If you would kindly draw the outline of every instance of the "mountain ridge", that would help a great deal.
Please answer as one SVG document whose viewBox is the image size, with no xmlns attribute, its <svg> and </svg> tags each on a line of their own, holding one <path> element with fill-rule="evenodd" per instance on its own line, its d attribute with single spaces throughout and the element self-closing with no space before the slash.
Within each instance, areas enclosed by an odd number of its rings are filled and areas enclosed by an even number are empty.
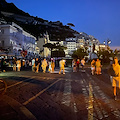
<svg viewBox="0 0 120 120">
<path fill-rule="evenodd" d="M 14 14 L 23 16 L 30 17 L 34 19 L 32 22 L 27 23 L 27 21 L 24 23 L 23 23 L 20 21 L 16 20 L 14 15 L 12 16 L 6 17 L 5 15 L 1 14 L 0 15 L 5 18 L 6 21 L 7 19 L 7 22 L 13 22 L 13 21 L 22 27 L 23 27 L 23 29 L 29 32 L 33 35 L 37 37 L 41 34 L 43 35 L 47 31 L 49 35 L 51 40 L 64 40 L 69 37 L 74 37 L 74 33 L 78 33 L 78 32 L 70 28 L 70 26 L 64 25 L 60 21 L 52 22 L 53 21 L 48 22 L 48 20 L 44 20 L 44 19 L 32 16 L 16 7 L 13 3 L 7 3 L 6 0 L 0 0 L 0 11 L 2 11 L 10 13 L 14 13 Z M 38 23 L 35 23 L 36 22 Z"/>
<path fill-rule="evenodd" d="M 31 16 L 29 14 L 21 10 L 14 5 L 14 3 L 7 3 L 6 0 L 0 0 L 0 11 L 9 12 L 18 14 L 27 16 Z"/>
</svg>

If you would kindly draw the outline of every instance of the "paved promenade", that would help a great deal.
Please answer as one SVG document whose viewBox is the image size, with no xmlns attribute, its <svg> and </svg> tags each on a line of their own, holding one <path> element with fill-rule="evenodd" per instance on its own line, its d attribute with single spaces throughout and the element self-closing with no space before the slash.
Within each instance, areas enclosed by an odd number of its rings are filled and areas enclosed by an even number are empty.
<svg viewBox="0 0 120 120">
<path fill-rule="evenodd" d="M 8 84 L 6 93 L 2 96 L 0 96 L 0 120 L 66 120 L 70 119 L 71 120 L 119 120 L 120 118 L 120 100 L 115 101 L 113 97 L 113 93 L 111 83 L 106 69 L 102 70 L 102 75 L 97 76 L 97 75 L 92 76 L 90 72 L 90 68 L 86 68 L 85 67 L 86 71 L 85 73 L 80 71 L 75 73 L 73 73 L 71 68 L 66 68 L 66 73 L 65 75 L 61 74 L 59 76 L 58 71 L 60 70 L 56 68 L 55 73 L 34 73 L 30 71 L 12 72 L 13 71 L 2 73 L 1 72 L 0 77 Z"/>
</svg>

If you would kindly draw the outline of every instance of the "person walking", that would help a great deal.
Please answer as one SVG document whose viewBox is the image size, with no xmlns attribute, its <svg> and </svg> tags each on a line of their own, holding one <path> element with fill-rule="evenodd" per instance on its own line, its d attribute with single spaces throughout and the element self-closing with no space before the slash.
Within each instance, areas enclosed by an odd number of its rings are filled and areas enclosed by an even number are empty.
<svg viewBox="0 0 120 120">
<path fill-rule="evenodd" d="M 94 75 L 95 73 L 95 60 L 93 59 L 91 63 L 91 74 Z"/>
<path fill-rule="evenodd" d="M 13 65 L 13 71 L 16 71 L 16 61 L 17 63 L 15 56 L 12 61 Z"/>
<path fill-rule="evenodd" d="M 76 59 L 73 59 L 72 64 L 73 72 L 76 72 Z"/>
<path fill-rule="evenodd" d="M 20 57 L 17 61 L 17 71 L 20 71 L 21 67 L 21 62 Z"/>
<path fill-rule="evenodd" d="M 32 61 L 32 71 L 35 72 L 35 58 L 33 58 Z"/>
<path fill-rule="evenodd" d="M 46 68 L 48 64 L 47 63 L 46 59 L 44 58 L 43 62 L 42 60 L 42 65 L 41 66 L 43 70 L 43 74 L 44 73 L 46 72 Z"/>
<path fill-rule="evenodd" d="M 115 73 L 115 76 L 112 77 L 112 83 L 113 89 L 114 99 L 117 100 L 117 86 L 120 90 L 120 66 L 118 62 L 118 58 L 116 56 L 114 59 L 114 64 L 113 62 L 112 66 Z"/>
<path fill-rule="evenodd" d="M 60 63 L 60 69 L 59 74 L 61 74 L 61 70 L 63 70 L 63 74 L 65 74 L 65 69 L 64 71 L 65 64 L 65 60 L 61 59 L 63 60 L 60 60 L 59 65 Z"/>
<path fill-rule="evenodd" d="M 98 58 L 95 64 L 96 68 L 96 74 L 99 75 L 101 74 L 101 69 L 102 65 L 101 67 L 101 62 Z"/>
</svg>

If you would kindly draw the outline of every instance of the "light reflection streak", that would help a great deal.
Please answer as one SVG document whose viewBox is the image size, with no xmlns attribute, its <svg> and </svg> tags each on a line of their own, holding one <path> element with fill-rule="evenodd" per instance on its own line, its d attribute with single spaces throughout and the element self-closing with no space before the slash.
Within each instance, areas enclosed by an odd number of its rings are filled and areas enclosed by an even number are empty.
<svg viewBox="0 0 120 120">
<path fill-rule="evenodd" d="M 93 120 L 93 91 L 91 83 L 89 81 L 89 95 L 88 108 L 88 120 Z"/>
</svg>

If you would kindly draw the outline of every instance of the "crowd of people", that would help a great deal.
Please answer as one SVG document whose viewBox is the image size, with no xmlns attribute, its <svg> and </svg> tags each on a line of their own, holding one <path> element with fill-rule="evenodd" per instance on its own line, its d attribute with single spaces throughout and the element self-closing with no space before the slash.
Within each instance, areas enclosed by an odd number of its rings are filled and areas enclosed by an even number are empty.
<svg viewBox="0 0 120 120">
<path fill-rule="evenodd" d="M 16 59 L 14 56 L 13 59 L 9 60 L 4 58 L 0 59 L 0 64 L 1 70 L 2 72 L 6 72 L 7 68 L 7 66 L 11 66 L 13 71 L 18 71 L 25 70 L 27 68 L 31 69 L 32 72 L 38 73 L 39 71 L 44 73 L 48 72 L 50 73 L 54 73 L 54 70 L 56 66 L 55 61 L 55 59 L 51 58 L 48 59 L 44 58 L 34 58 L 30 60 L 26 59 Z M 120 67 L 119 62 L 117 57 L 114 57 L 114 60 L 110 62 L 110 66 L 108 70 L 109 75 L 112 82 L 113 89 L 113 93 L 116 101 L 117 97 L 117 89 L 120 89 Z M 74 59 L 72 60 L 72 64 L 73 72 L 79 72 L 81 66 L 81 71 L 85 72 L 84 65 L 85 67 L 85 60 L 84 58 L 82 59 Z M 98 59 L 94 60 L 94 58 L 91 62 L 91 74 L 94 75 L 100 75 L 101 73 L 102 64 L 101 66 L 101 60 Z M 63 73 L 64 75 L 65 73 L 65 68 L 66 60 L 62 59 L 59 62 L 59 74 Z"/>
<path fill-rule="evenodd" d="M 85 59 L 83 58 L 82 60 L 78 59 L 73 59 L 72 63 L 73 71 L 74 72 L 79 72 L 81 66 L 83 72 L 85 72 L 84 68 L 85 64 Z"/>
<path fill-rule="evenodd" d="M 109 76 L 110 74 L 110 78 L 112 83 L 113 91 L 114 99 L 117 100 L 118 98 L 119 96 L 120 98 L 120 62 L 117 57 L 113 57 L 115 58 L 111 61 L 110 62 L 110 66 L 107 68 L 108 72 Z M 91 75 L 96 75 L 94 74 L 98 75 L 102 74 L 101 71 L 102 66 L 101 61 L 100 59 L 93 59 L 91 62 Z M 82 60 L 78 59 L 73 59 L 72 63 L 73 71 L 74 72 L 78 72 L 80 69 L 81 66 L 81 71 L 84 70 L 85 61 L 84 58 Z"/>
<path fill-rule="evenodd" d="M 81 71 L 84 72 L 85 72 L 84 68 L 85 64 L 85 59 L 83 58 L 84 59 L 79 60 L 81 59 L 73 59 L 72 64 L 73 72 L 79 72 L 81 67 Z M 101 66 L 102 68 L 101 61 L 99 59 L 95 60 L 93 59 L 91 63 L 91 74 L 94 75 L 96 74 L 99 75 L 101 74 Z"/>
<path fill-rule="evenodd" d="M 11 67 L 13 71 L 19 71 L 24 70 L 28 68 L 32 70 L 33 72 L 38 73 L 39 71 L 44 73 L 47 72 L 54 73 L 55 65 L 55 59 L 51 58 L 48 59 L 44 58 L 34 58 L 29 60 L 27 59 L 20 59 L 20 58 L 18 59 L 14 57 L 12 57 L 14 58 L 10 60 L 3 58 L 2 58 L 0 62 L 1 70 L 2 72 L 6 72 L 7 71 L 9 67 Z M 60 71 L 59 69 L 59 73 L 60 75 L 62 70 L 64 75 L 65 74 L 64 67 L 65 67 L 65 63 L 66 61 L 62 59 L 62 60 L 59 61 Z"/>
<path fill-rule="evenodd" d="M 108 68 L 107 69 L 108 73 L 110 77 L 110 79 L 112 83 L 113 91 L 114 99 L 117 100 L 119 95 L 120 98 L 120 62 L 117 57 L 114 57 L 114 59 L 110 61 L 110 64 Z M 91 65 L 91 73 L 92 75 L 97 74 L 97 75 L 101 74 L 101 69 L 102 67 L 101 62 L 98 58 L 95 62 L 95 60 L 92 60 Z"/>
</svg>

